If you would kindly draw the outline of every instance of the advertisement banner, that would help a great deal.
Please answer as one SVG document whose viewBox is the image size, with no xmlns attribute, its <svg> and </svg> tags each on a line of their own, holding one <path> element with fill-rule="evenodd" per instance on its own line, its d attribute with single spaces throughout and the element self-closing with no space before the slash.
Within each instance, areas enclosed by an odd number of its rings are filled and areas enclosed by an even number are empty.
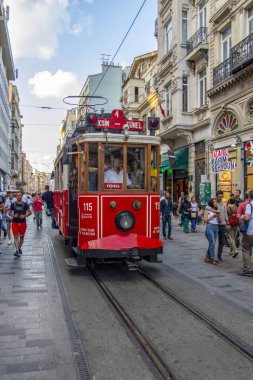
<svg viewBox="0 0 253 380">
<path fill-rule="evenodd" d="M 236 167 L 236 162 L 231 162 L 233 161 L 229 160 L 229 153 L 228 149 L 224 148 L 226 149 L 217 150 L 212 152 L 212 171 L 216 172 L 225 171 L 234 171 Z"/>
<path fill-rule="evenodd" d="M 79 227 L 78 240 L 79 246 L 84 243 L 88 241 L 98 239 L 98 202 L 99 196 L 80 196 L 79 199 Z"/>
</svg>

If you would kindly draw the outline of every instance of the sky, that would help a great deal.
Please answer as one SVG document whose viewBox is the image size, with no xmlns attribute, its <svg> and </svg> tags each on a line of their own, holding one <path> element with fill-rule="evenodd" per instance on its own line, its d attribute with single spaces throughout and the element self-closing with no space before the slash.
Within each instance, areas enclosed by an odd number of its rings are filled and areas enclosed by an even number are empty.
<svg viewBox="0 0 253 380">
<path fill-rule="evenodd" d="M 18 71 L 18 78 L 12 83 L 17 86 L 20 97 L 20 112 L 22 116 L 23 130 L 23 149 L 32 166 L 42 171 L 52 171 L 54 162 L 56 147 L 59 143 L 61 122 L 65 117 L 68 106 L 63 103 L 62 99 L 66 96 L 79 94 L 88 75 L 101 73 L 101 54 L 107 54 L 113 57 L 121 42 L 142 4 L 144 0 L 5 0 L 3 4 L 10 6 L 10 15 L 8 26 L 15 67 Z M 157 15 L 157 0 L 147 0 L 141 12 L 115 59 L 113 63 L 125 66 L 131 65 L 134 57 L 157 49 L 157 42 L 154 36 L 155 22 Z M 60 109 L 47 110 L 35 107 L 51 107 Z"/>
</svg>

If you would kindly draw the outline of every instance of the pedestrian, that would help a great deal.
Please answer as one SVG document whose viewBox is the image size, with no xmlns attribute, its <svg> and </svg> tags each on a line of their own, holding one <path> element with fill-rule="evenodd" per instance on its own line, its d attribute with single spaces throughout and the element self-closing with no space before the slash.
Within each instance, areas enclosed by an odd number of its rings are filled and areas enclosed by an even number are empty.
<svg viewBox="0 0 253 380">
<path fill-rule="evenodd" d="M 178 207 L 179 213 L 180 213 L 181 207 L 184 201 L 185 197 L 185 196 L 184 192 L 181 192 L 181 194 L 178 200 Z M 181 219 L 180 224 L 179 222 L 179 226 L 182 226 L 183 224 L 183 217 L 181 213 L 180 215 Z"/>
<path fill-rule="evenodd" d="M 229 220 L 228 232 L 228 236 L 230 248 L 230 255 L 235 258 L 239 253 L 236 246 L 237 236 L 239 232 L 239 223 L 237 215 L 237 211 L 238 207 L 236 205 L 236 198 L 232 197 L 227 207 L 227 211 Z"/>
<path fill-rule="evenodd" d="M 4 206 L 3 200 L 4 199 L 0 198 L 0 230 L 2 225 L 3 220 Z M 1 238 L 0 236 L 0 244 L 2 243 Z"/>
<path fill-rule="evenodd" d="M 27 217 L 32 214 L 27 203 L 23 202 L 22 201 L 22 194 L 20 190 L 16 195 L 17 199 L 17 201 L 11 204 L 11 207 L 9 213 L 9 217 L 13 218 L 12 225 L 12 229 L 14 237 L 14 242 L 16 250 L 14 254 L 14 256 L 19 257 L 23 253 L 22 252 L 21 248 L 24 241 L 24 238 L 27 226 L 26 221 L 26 217 Z"/>
<path fill-rule="evenodd" d="M 37 229 L 41 229 L 42 227 L 42 215 L 43 207 L 42 209 L 43 201 L 41 197 L 41 193 L 39 193 L 37 192 L 32 200 L 34 213 L 37 227 Z"/>
<path fill-rule="evenodd" d="M 7 235 L 7 231 L 6 229 L 3 221 L 4 221 L 5 212 L 3 210 L 2 217 L 2 221 L 0 229 L 0 241 L 1 239 L 1 234 L 3 230 L 4 235 L 4 239 L 5 239 Z M 5 203 L 5 197 L 3 192 L 0 196 L 0 203 L 3 203 L 4 206 Z"/>
<path fill-rule="evenodd" d="M 250 277 L 253 275 L 253 272 L 251 266 L 251 257 L 253 245 L 253 191 L 252 189 L 249 193 L 250 203 L 246 205 L 245 215 L 241 215 L 241 221 L 244 222 L 248 222 L 248 226 L 246 231 L 243 235 L 242 242 L 242 249 L 243 263 L 244 267 L 242 272 L 238 274 L 240 275 Z"/>
<path fill-rule="evenodd" d="M 9 210 L 10 212 L 11 205 L 13 202 L 13 195 L 14 194 L 10 193 L 7 198 L 5 202 L 5 209 L 6 221 L 7 229 L 8 241 L 8 245 L 10 245 L 12 244 L 11 235 L 11 227 L 12 219 L 9 215 Z"/>
<path fill-rule="evenodd" d="M 208 209 L 205 210 L 204 215 L 204 222 L 206 223 L 205 234 L 209 244 L 207 252 L 204 261 L 208 263 L 210 263 L 214 265 L 221 265 L 218 260 L 215 259 L 215 246 L 218 234 L 218 233 L 219 211 L 217 205 L 217 200 L 213 197 L 208 203 Z"/>
<path fill-rule="evenodd" d="M 54 201 L 53 192 L 49 190 L 49 186 L 47 184 L 45 187 L 45 191 L 42 195 L 42 199 L 45 203 L 46 201 L 47 209 L 48 210 L 49 210 L 51 218 L 52 224 L 52 228 L 55 229 L 57 228 L 56 222 L 54 216 Z"/>
<path fill-rule="evenodd" d="M 249 195 L 248 191 L 247 193 L 246 191 L 244 194 L 244 201 L 241 203 L 240 204 L 237 211 L 237 214 L 239 221 L 240 222 L 242 214 L 243 215 L 245 215 L 246 207 L 250 202 Z"/>
<path fill-rule="evenodd" d="M 162 220 L 163 228 L 163 238 L 166 239 L 173 240 L 173 238 L 171 236 L 171 213 L 173 210 L 173 205 L 170 197 L 170 193 L 166 191 L 165 194 L 165 198 L 160 201 L 160 211 Z M 168 228 L 167 238 L 166 236 L 166 225 Z"/>
<path fill-rule="evenodd" d="M 191 212 L 191 208 L 190 197 L 188 196 L 186 196 L 181 206 L 180 213 L 182 215 L 183 227 L 183 231 L 186 233 L 190 232 L 189 231 L 189 223 Z"/>
<path fill-rule="evenodd" d="M 192 196 L 191 199 L 191 213 L 190 217 L 191 223 L 191 231 L 193 232 L 197 232 L 197 229 L 196 229 L 198 217 L 199 209 L 198 205 L 194 196 Z"/>
<path fill-rule="evenodd" d="M 235 203 L 238 208 L 239 206 L 243 201 L 241 198 L 241 190 L 239 189 L 238 188 L 235 192 L 235 201 L 236 201 Z"/>
<path fill-rule="evenodd" d="M 217 207 L 219 212 L 218 236 L 218 249 L 217 258 L 218 262 L 222 262 L 222 254 L 225 241 L 225 226 L 228 225 L 228 217 L 226 205 L 224 203 L 222 199 L 224 194 L 222 190 L 218 190 L 216 194 Z M 206 209 L 208 210 L 208 206 Z"/>
</svg>

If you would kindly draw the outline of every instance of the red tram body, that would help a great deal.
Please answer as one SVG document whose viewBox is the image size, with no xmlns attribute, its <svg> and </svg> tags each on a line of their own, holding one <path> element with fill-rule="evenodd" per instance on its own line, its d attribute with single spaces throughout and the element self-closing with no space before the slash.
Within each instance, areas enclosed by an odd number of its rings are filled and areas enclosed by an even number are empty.
<svg viewBox="0 0 253 380">
<path fill-rule="evenodd" d="M 55 160 L 54 216 L 60 231 L 66 241 L 71 241 L 77 256 L 77 263 L 85 265 L 87 260 L 112 261 L 124 260 L 130 262 L 134 262 L 143 259 L 152 262 L 158 262 L 158 254 L 162 253 L 163 244 L 159 238 L 160 221 L 159 212 L 159 152 L 160 139 L 154 136 L 126 133 L 123 128 L 112 133 L 99 129 L 90 131 L 86 128 L 67 141 Z"/>
</svg>

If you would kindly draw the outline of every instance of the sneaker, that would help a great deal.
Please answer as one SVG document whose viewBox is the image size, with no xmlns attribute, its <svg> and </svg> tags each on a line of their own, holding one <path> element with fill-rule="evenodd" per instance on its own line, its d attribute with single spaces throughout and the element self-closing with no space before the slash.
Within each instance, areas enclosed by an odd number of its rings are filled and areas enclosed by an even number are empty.
<svg viewBox="0 0 253 380">
<path fill-rule="evenodd" d="M 15 255 L 13 256 L 20 257 L 19 251 L 16 251 L 14 254 Z"/>
<path fill-rule="evenodd" d="M 0 253 L 1 254 L 2 254 L 1 250 Z"/>
<path fill-rule="evenodd" d="M 39 226 L 38 229 L 41 230 L 41 226 Z"/>
<path fill-rule="evenodd" d="M 8 237 L 7 236 L 7 231 L 4 231 L 4 238 Z"/>
<path fill-rule="evenodd" d="M 252 277 L 253 275 L 253 273 L 249 271 L 243 271 L 239 273 L 237 274 L 241 276 Z"/>
<path fill-rule="evenodd" d="M 11 245 L 12 243 L 12 241 L 10 239 L 8 242 L 8 245 Z"/>
<path fill-rule="evenodd" d="M 216 260 L 220 263 L 223 261 L 221 257 L 220 257 Z"/>
<path fill-rule="evenodd" d="M 169 240 L 173 240 L 173 238 L 172 237 L 168 237 Z"/>
<path fill-rule="evenodd" d="M 19 249 L 19 255 L 22 255 L 22 251 L 23 250 Z"/>
<path fill-rule="evenodd" d="M 233 253 L 232 256 L 233 258 L 238 257 L 236 256 L 240 253 L 237 251 Z"/>
</svg>

